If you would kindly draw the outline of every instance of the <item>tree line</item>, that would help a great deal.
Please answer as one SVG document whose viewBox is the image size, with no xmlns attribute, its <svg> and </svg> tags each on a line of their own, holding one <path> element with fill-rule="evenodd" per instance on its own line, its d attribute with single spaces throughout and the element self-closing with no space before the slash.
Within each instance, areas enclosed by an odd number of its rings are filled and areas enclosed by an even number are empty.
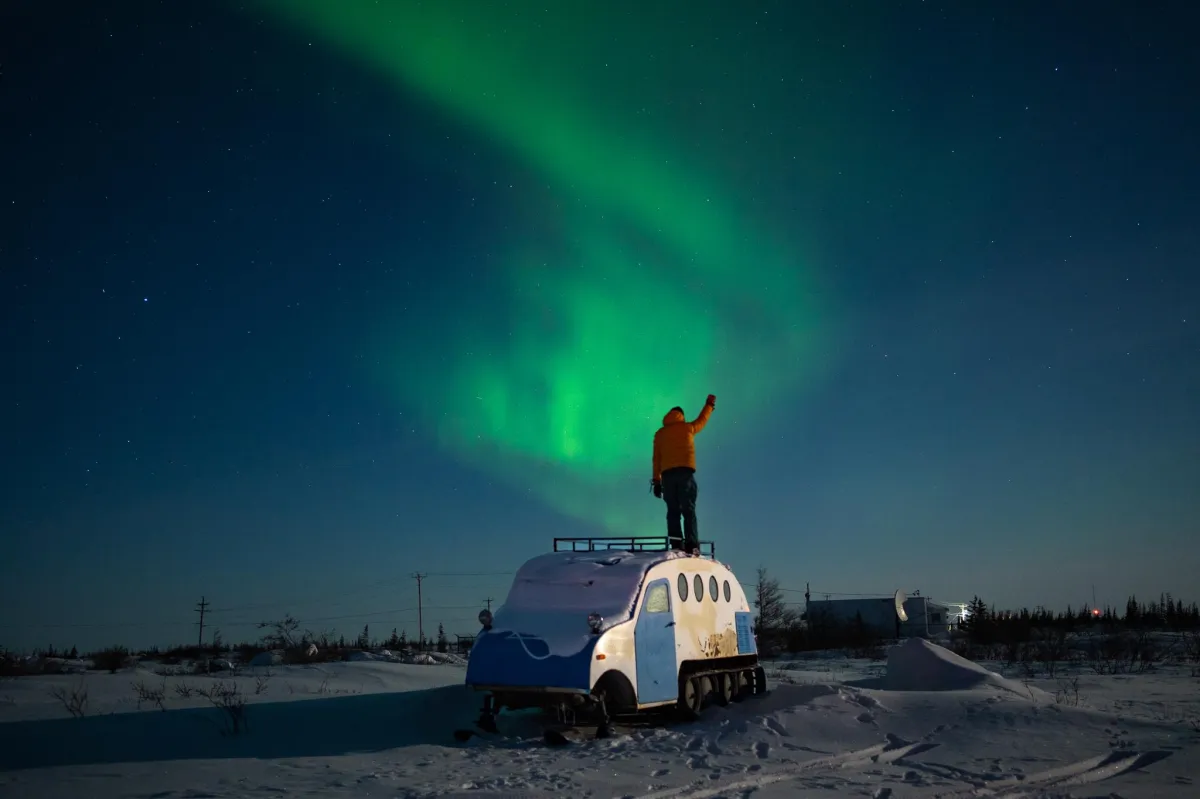
<svg viewBox="0 0 1200 799">
<path fill-rule="evenodd" d="M 997 609 L 976 595 L 968 605 L 965 619 L 954 632 L 975 647 L 1011 646 L 1044 637 L 1049 632 L 1069 633 L 1080 632 L 1118 633 L 1123 632 L 1200 632 L 1200 605 L 1175 599 L 1170 593 L 1162 593 L 1157 600 L 1143 601 L 1134 595 L 1129 597 L 1122 612 L 1107 606 L 1101 609 L 1067 607 L 1063 612 L 1053 612 L 1041 606 L 1031 609 Z M 809 618 L 804 611 L 787 602 L 778 579 L 771 576 L 765 567 L 759 567 L 752 603 L 756 611 L 755 629 L 762 651 L 795 652 L 844 648 L 861 650 L 875 646 L 888 638 L 868 626 L 858 614 L 853 618 Z"/>
</svg>

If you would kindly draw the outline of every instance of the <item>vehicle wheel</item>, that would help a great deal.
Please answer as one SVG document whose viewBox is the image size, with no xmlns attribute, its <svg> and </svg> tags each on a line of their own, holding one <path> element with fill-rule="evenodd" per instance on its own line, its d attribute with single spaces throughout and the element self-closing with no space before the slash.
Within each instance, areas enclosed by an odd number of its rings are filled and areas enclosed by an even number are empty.
<svg viewBox="0 0 1200 799">
<path fill-rule="evenodd" d="M 725 673 L 714 676 L 716 686 L 715 695 L 716 701 L 719 706 L 727 706 L 733 699 L 735 687 L 735 675 L 731 673 Z"/>
<path fill-rule="evenodd" d="M 765 672 L 765 668 L 761 665 L 754 668 L 754 694 L 757 695 L 765 694 L 767 690 Z"/>
<path fill-rule="evenodd" d="M 730 676 L 733 683 L 733 698 L 735 702 L 741 702 L 751 694 L 752 673 L 748 671 L 737 671 Z"/>
<path fill-rule="evenodd" d="M 704 705 L 705 695 L 703 689 L 703 684 L 701 679 L 692 677 L 688 681 L 691 686 L 691 694 L 694 700 L 690 706 L 690 711 L 699 717 Z"/>
<path fill-rule="evenodd" d="M 733 674 L 733 678 L 736 685 L 733 690 L 733 702 L 741 702 L 747 697 L 754 693 L 754 673 L 748 669 L 744 671 L 737 672 Z"/>
<path fill-rule="evenodd" d="M 702 708 L 708 704 L 715 691 L 714 677 L 708 676 L 698 677 L 700 702 Z"/>
<path fill-rule="evenodd" d="M 678 702 L 678 709 L 685 718 L 693 719 L 699 716 L 702 705 L 699 682 L 696 678 L 680 678 L 680 692 Z"/>
</svg>

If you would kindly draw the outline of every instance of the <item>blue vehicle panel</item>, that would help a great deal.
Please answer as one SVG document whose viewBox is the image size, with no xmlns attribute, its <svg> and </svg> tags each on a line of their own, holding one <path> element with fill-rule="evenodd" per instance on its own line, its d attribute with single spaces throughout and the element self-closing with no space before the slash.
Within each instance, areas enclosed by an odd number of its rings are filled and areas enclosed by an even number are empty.
<svg viewBox="0 0 1200 799">
<path fill-rule="evenodd" d="M 735 612 L 735 627 L 737 639 L 738 655 L 757 654 L 756 640 L 753 634 L 753 612 Z"/>
<path fill-rule="evenodd" d="M 581 651 L 569 656 L 551 655 L 545 641 L 536 636 L 509 631 L 486 633 L 478 637 L 472 649 L 467 666 L 466 683 L 472 685 L 495 685 L 512 687 L 577 689 L 590 692 L 590 666 L 596 639 L 590 639 Z"/>
<path fill-rule="evenodd" d="M 638 701 L 643 704 L 673 700 L 678 697 L 676 630 L 670 582 L 666 579 L 657 579 L 647 585 L 643 594 L 640 613 L 635 628 L 636 673 Z"/>
</svg>

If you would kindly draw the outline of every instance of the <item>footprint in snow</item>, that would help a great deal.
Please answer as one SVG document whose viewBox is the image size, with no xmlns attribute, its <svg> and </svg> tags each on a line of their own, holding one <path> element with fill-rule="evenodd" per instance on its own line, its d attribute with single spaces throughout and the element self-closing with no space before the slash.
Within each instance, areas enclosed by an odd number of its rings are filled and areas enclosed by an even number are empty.
<svg viewBox="0 0 1200 799">
<path fill-rule="evenodd" d="M 695 751 L 700 749 L 704 746 L 705 740 L 701 737 L 693 737 L 685 746 L 686 751 Z"/>
<path fill-rule="evenodd" d="M 873 724 L 875 720 L 871 712 L 867 711 L 862 712 L 855 718 L 858 722 L 866 724 Z"/>
<path fill-rule="evenodd" d="M 668 775 L 671 770 L 664 768 L 654 770 L 650 776 L 656 778 Z"/>
<path fill-rule="evenodd" d="M 777 720 L 771 717 L 767 717 L 763 719 L 763 726 L 772 732 L 780 736 L 789 736 L 790 734 L 784 726 Z"/>
<path fill-rule="evenodd" d="M 754 746 L 754 752 L 757 757 L 761 759 L 765 759 L 769 757 L 770 749 L 770 744 L 764 741 L 759 741 Z"/>
</svg>

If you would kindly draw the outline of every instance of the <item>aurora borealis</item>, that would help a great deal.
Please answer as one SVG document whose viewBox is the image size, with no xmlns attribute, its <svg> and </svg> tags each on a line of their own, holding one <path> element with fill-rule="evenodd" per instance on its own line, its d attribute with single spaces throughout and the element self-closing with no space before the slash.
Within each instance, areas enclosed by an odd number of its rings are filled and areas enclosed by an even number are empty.
<svg viewBox="0 0 1200 799">
<path fill-rule="evenodd" d="M 672 405 L 694 416 L 710 391 L 718 408 L 697 442 L 700 531 L 744 580 L 766 564 L 791 593 L 889 593 L 900 587 L 949 600 L 1060 607 L 1171 593 L 1191 602 L 1200 443 L 1194 148 L 1199 126 L 1187 79 L 1200 71 L 1185 22 L 1169 13 L 1027 4 L 980 9 L 920 3 L 693 2 L 477 0 L 252 0 L 248 3 L 17 3 L 1 8 L 4 181 L 0 181 L 1 450 L 14 466 L 0 488 L 0 528 L 5 534 L 0 646 L 145 645 L 192 639 L 201 595 L 226 641 L 258 636 L 256 623 L 288 612 L 319 630 L 416 630 L 416 573 L 424 573 L 425 622 L 470 634 L 481 601 L 501 601 L 514 570 L 555 536 L 660 533 L 665 509 L 648 491 L 652 436 Z"/>
<path fill-rule="evenodd" d="M 496 242 L 495 264 L 502 275 L 496 293 L 481 293 L 432 331 L 436 347 L 422 331 L 402 330 L 383 360 L 403 400 L 417 405 L 455 453 L 522 488 L 532 487 L 554 506 L 582 520 L 602 520 L 614 535 L 659 528 L 619 498 L 648 476 L 646 437 L 668 407 L 687 402 L 694 413 L 707 392 L 731 393 L 728 413 L 742 421 L 741 435 L 755 435 L 754 424 L 774 402 L 817 376 L 831 297 L 819 297 L 814 255 L 785 245 L 778 233 L 730 198 L 738 194 L 663 127 L 622 113 L 638 75 L 613 63 L 646 33 L 612 21 L 610 7 L 593 5 L 392 4 L 279 0 L 266 7 L 395 82 L 399 91 L 418 93 L 537 171 L 549 197 L 520 217 L 530 231 Z M 656 77 L 661 85 L 688 79 L 681 64 Z M 438 362 L 416 371 L 423 351 Z M 751 80 L 753 65 L 727 81 Z"/>
</svg>

